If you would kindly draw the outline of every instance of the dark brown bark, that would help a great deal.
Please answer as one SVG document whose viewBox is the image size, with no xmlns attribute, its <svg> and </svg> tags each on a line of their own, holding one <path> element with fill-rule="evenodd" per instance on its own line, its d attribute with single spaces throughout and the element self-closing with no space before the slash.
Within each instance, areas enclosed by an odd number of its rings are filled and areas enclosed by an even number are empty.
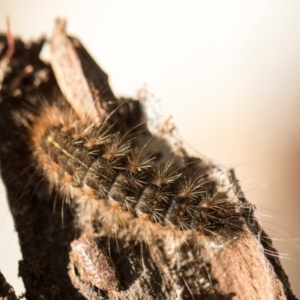
<svg viewBox="0 0 300 300">
<path fill-rule="evenodd" d="M 34 166 L 29 166 L 25 163 L 30 160 L 30 152 L 24 146 L 26 138 L 17 134 L 19 125 L 7 115 L 17 105 L 20 97 L 29 97 L 34 91 L 48 97 L 61 96 L 57 82 L 61 83 L 64 79 L 54 75 L 51 66 L 39 59 L 39 53 L 45 40 L 37 41 L 26 47 L 22 40 L 15 39 L 15 50 L 7 65 L 2 70 L 4 75 L 0 97 L 0 119 L 1 130 L 0 141 L 1 167 L 2 177 L 7 189 L 8 200 L 18 234 L 23 258 L 19 265 L 19 272 L 24 281 L 27 299 L 296 299 L 291 290 L 289 282 L 270 239 L 256 221 L 253 208 L 243 196 L 234 173 L 204 157 L 199 157 L 197 163 L 192 167 L 207 173 L 217 190 L 235 193 L 237 201 L 249 208 L 244 220 L 243 231 L 236 234 L 234 238 L 224 240 L 222 248 L 218 244 L 205 240 L 197 246 L 182 244 L 174 254 L 169 253 L 161 236 L 153 237 L 150 243 L 133 234 L 135 224 L 130 219 L 127 226 L 112 237 L 104 226 L 96 220 L 91 223 L 78 225 L 74 209 L 64 203 L 57 194 L 48 192 L 47 182 L 37 175 L 28 183 L 28 179 L 34 171 Z M 59 70 L 59 62 L 63 59 L 67 68 L 75 64 L 78 72 L 82 72 L 80 80 L 87 81 L 83 84 L 77 84 L 73 89 L 84 86 L 86 95 L 95 102 L 100 120 L 120 103 L 109 87 L 107 75 L 97 65 L 77 39 L 66 37 L 63 26 L 59 23 L 53 38 L 54 56 Z M 133 118 L 139 118 L 138 108 L 130 104 L 117 111 L 116 115 L 129 129 Z M 191 160 L 179 144 L 176 149 L 184 159 Z M 6 38 L 3 34 L 0 38 L 0 43 L 7 45 Z M 72 69 L 62 71 L 72 75 Z M 98 246 L 99 257 L 94 254 Z M 265 255 L 268 251 L 272 251 L 272 256 Z M 6 45 L 2 53 L 2 58 L 6 50 Z M 63 55 L 71 53 L 71 58 Z M 65 89 L 59 84 L 63 94 Z M 111 107 L 106 103 L 116 103 Z M 62 54 L 55 56 L 60 50 Z M 73 97 L 78 93 L 74 90 Z"/>
<path fill-rule="evenodd" d="M 15 300 L 19 299 L 15 294 L 15 292 L 11 285 L 8 283 L 7 283 L 5 278 L 1 272 L 0 273 L 0 299 L 3 300 Z"/>
</svg>

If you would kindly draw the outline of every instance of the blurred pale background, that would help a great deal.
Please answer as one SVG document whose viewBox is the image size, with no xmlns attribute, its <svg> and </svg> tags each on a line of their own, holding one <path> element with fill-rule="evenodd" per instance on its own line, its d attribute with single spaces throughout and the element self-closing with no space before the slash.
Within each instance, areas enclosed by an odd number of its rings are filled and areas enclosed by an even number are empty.
<svg viewBox="0 0 300 300">
<path fill-rule="evenodd" d="M 5 16 L 10 15 L 13 33 L 26 38 L 37 38 L 43 33 L 51 33 L 55 16 L 67 17 L 69 32 L 79 37 L 84 44 L 110 76 L 111 84 L 117 95 L 135 96 L 137 90 L 146 83 L 150 91 L 161 100 L 159 104 L 166 117 L 172 115 L 182 137 L 190 148 L 216 158 L 229 167 L 234 167 L 248 198 L 257 206 L 259 217 L 283 257 L 282 262 L 290 278 L 293 290 L 299 298 L 300 292 L 298 276 L 300 269 L 300 251 L 298 246 L 300 234 L 300 135 L 300 2 L 284 0 L 252 1 L 124 1 L 58 1 L 28 0 L 24 1 L 0 0 L 0 30 L 5 31 Z M 7 206 L 3 189 L 0 204 L 0 268 L 19 294 L 22 290 L 21 280 L 17 278 L 17 262 L 20 257 L 17 238 Z"/>
</svg>

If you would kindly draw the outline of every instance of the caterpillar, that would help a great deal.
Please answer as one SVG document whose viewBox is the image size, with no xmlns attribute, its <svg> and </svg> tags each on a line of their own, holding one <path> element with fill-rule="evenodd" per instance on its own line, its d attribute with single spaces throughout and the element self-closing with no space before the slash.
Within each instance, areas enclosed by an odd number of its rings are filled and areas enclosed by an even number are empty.
<svg viewBox="0 0 300 300">
<path fill-rule="evenodd" d="M 107 80 L 103 74 L 96 80 L 104 80 L 105 84 L 97 86 L 90 72 L 83 71 L 95 102 L 81 104 L 85 97 L 79 101 L 70 100 L 62 85 L 67 82 L 66 87 L 76 90 L 77 85 L 68 83 L 69 72 L 65 81 L 52 73 L 57 68 L 52 61 L 52 69 L 46 63 L 38 61 L 24 79 L 7 72 L 1 93 L 1 126 L 10 129 L 1 133 L 1 172 L 8 188 L 11 207 L 21 237 L 38 245 L 37 251 L 31 251 L 30 247 L 23 246 L 25 268 L 20 268 L 23 277 L 40 272 L 51 281 L 57 268 L 68 269 L 70 276 L 62 276 L 56 284 L 55 297 L 60 299 L 75 298 L 79 296 L 70 287 L 70 280 L 85 297 L 93 299 L 126 299 L 130 298 L 145 299 L 151 294 L 156 299 L 231 299 L 235 296 L 227 290 L 225 276 L 219 276 L 219 283 L 211 275 L 216 265 L 222 266 L 224 274 L 230 274 L 227 264 L 222 260 L 222 256 L 231 261 L 230 266 L 238 266 L 245 271 L 240 274 L 240 280 L 232 280 L 228 282 L 236 292 L 241 281 L 246 282 L 252 275 L 248 276 L 246 257 L 248 246 L 258 252 L 261 246 L 258 240 L 264 234 L 254 217 L 254 207 L 243 197 L 234 174 L 210 159 L 190 157 L 180 143 L 172 143 L 163 137 L 164 133 L 150 131 L 141 101 L 129 99 L 116 99 L 107 87 Z M 41 228 L 31 226 L 23 232 L 21 225 L 29 214 Z M 268 268 L 271 263 L 258 254 L 251 264 Z M 242 293 L 258 290 L 261 285 L 261 278 L 256 278 Z M 61 199 L 61 214 L 57 214 L 53 205 Z M 272 288 L 267 284 L 260 294 L 261 299 Z M 82 52 L 79 42 L 71 38 L 67 38 Z M 39 264 L 37 269 L 31 258 L 36 256 Z M 43 264 L 45 256 L 50 257 L 46 269 Z M 50 206 L 54 210 L 52 218 L 47 213 Z M 61 257 L 48 249 L 64 252 Z M 275 251 L 267 241 L 264 247 Z M 43 236 L 41 243 L 37 243 L 37 236 Z M 272 273 L 270 277 L 270 283 L 276 276 Z M 35 97 L 31 91 L 42 95 Z M 61 258 L 69 257 L 68 263 Z M 17 66 L 21 62 L 12 60 Z M 213 256 L 207 255 L 208 249 Z M 59 44 L 65 45 L 61 39 Z"/>
<path fill-rule="evenodd" d="M 111 238 L 118 237 L 118 232 L 130 231 L 132 237 L 143 241 L 151 248 L 152 243 L 160 239 L 171 256 L 187 245 L 200 248 L 203 242 L 215 243 L 221 246 L 248 231 L 246 222 L 251 206 L 239 200 L 232 191 L 218 191 L 215 182 L 211 180 L 206 167 L 202 169 L 200 160 L 186 156 L 186 154 L 178 155 L 165 145 L 163 151 L 158 145 L 163 145 L 162 140 L 154 136 L 141 125 L 134 124 L 128 129 L 115 122 L 120 111 L 113 110 L 99 126 L 88 121 L 82 122 L 62 97 L 50 102 L 45 97 L 31 97 L 27 99 L 19 99 L 11 110 L 12 118 L 18 127 L 19 137 L 25 137 L 22 145 L 28 153 L 23 164 L 30 175 L 22 186 L 26 187 L 30 182 L 40 180 L 45 183 L 49 192 L 57 194 L 75 211 L 75 226 L 85 235 L 85 223 L 99 222 Z M 97 286 L 92 279 L 93 285 L 100 289 L 108 290 L 117 288 L 115 274 L 112 284 L 105 283 Z M 175 259 L 175 269 L 182 264 Z M 19 169 L 21 163 L 15 163 Z M 124 105 L 129 103 L 125 100 Z M 114 242 L 108 241 L 109 245 Z"/>
<path fill-rule="evenodd" d="M 92 123 L 87 124 L 81 121 L 65 103 L 57 102 L 51 105 L 41 98 L 34 101 L 23 100 L 24 106 L 28 111 L 21 110 L 21 116 L 13 116 L 24 124 L 28 132 L 28 147 L 38 174 L 42 173 L 52 188 L 69 202 L 72 201 L 78 205 L 81 216 L 84 220 L 92 211 L 97 211 L 102 219 L 111 217 L 118 224 L 124 215 L 161 227 L 168 231 L 180 232 L 213 237 L 229 235 L 243 230 L 243 219 L 246 213 L 246 206 L 240 202 L 232 200 L 224 193 L 217 192 L 205 172 L 196 169 L 197 160 L 188 162 L 169 153 L 169 158 L 165 158 L 162 151 L 154 150 L 157 146 L 156 138 L 145 130 L 141 130 L 138 125 L 124 132 L 119 124 L 113 122 L 108 116 L 99 127 Z M 96 210 L 99 202 L 103 212 Z M 36 115 L 32 115 L 34 110 L 38 110 Z"/>
</svg>

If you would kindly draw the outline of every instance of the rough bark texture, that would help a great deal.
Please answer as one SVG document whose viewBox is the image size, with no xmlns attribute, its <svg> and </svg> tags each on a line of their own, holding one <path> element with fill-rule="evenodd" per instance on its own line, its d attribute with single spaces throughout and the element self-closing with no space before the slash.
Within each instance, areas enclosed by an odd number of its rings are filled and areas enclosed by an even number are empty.
<svg viewBox="0 0 300 300">
<path fill-rule="evenodd" d="M 19 272 L 25 285 L 27 299 L 296 299 L 291 290 L 289 282 L 270 239 L 260 227 L 254 216 L 254 210 L 250 208 L 243 232 L 219 248 L 216 243 L 204 241 L 198 247 L 182 244 L 174 254 L 168 252 L 162 237 L 154 237 L 149 245 L 144 240 L 133 235 L 134 223 L 129 221 L 127 226 L 112 238 L 107 234 L 106 228 L 96 220 L 79 228 L 76 224 L 76 216 L 68 205 L 62 205 L 62 200 L 54 193 L 50 194 L 46 183 L 38 176 L 24 187 L 24 183 L 33 170 L 25 164 L 31 154 L 22 146 L 24 142 L 17 134 L 18 124 L 6 121 L 8 113 L 20 97 L 28 97 L 33 91 L 49 97 L 60 95 L 58 85 L 50 65 L 40 60 L 38 56 L 45 40 L 34 42 L 27 46 L 19 39 L 15 39 L 15 47 L 13 56 L 7 57 L 7 47 L 6 36 L 2 35 L 0 39 L 0 57 L 7 58 L 7 63 L 1 65 L 2 79 L 2 87 L 0 97 L 1 124 L 0 147 L 2 177 L 7 189 L 8 200 L 18 234 L 23 258 L 19 265 Z M 97 100 L 103 103 L 116 100 L 108 84 L 107 76 L 93 60 L 77 39 L 65 37 L 62 30 L 58 47 L 64 47 L 66 42 L 81 65 L 93 96 L 93 88 L 101 92 Z M 235 191 L 238 201 L 248 204 L 241 191 L 234 173 L 204 157 L 199 157 L 197 168 L 209 174 L 217 189 Z M 17 299 L 1 274 L 0 279 L 0 299 Z M 87 268 L 87 263 L 80 265 L 80 260 L 91 260 L 92 266 Z M 96 242 L 101 258 L 93 253 Z M 264 254 L 271 251 L 273 255 L 269 256 Z M 90 250 L 81 250 L 90 245 Z M 124 123 L 131 121 L 127 118 Z M 97 265 L 96 271 L 92 269 Z"/>
<path fill-rule="evenodd" d="M 17 300 L 18 298 L 15 294 L 15 292 L 11 285 L 8 283 L 6 281 L 2 273 L 0 271 L 0 299 L 3 300 Z"/>
</svg>

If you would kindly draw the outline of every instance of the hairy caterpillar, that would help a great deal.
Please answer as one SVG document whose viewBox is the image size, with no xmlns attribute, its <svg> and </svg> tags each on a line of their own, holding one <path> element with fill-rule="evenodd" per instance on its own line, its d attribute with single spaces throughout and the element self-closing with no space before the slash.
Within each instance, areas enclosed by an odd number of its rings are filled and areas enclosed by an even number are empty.
<svg viewBox="0 0 300 300">
<path fill-rule="evenodd" d="M 65 198 L 67 202 L 73 201 L 80 206 L 79 213 L 83 219 L 94 211 L 98 211 L 101 219 L 112 218 L 116 224 L 121 223 L 123 215 L 130 215 L 145 223 L 149 222 L 172 232 L 186 232 L 192 236 L 199 234 L 208 237 L 231 236 L 243 230 L 243 219 L 246 215 L 248 206 L 222 193 L 217 192 L 205 172 L 197 167 L 198 159 L 185 164 L 184 159 L 177 157 L 170 152 L 169 158 L 165 159 L 162 151 L 156 147 L 156 137 L 151 136 L 147 129 L 142 130 L 137 126 L 124 132 L 122 126 L 107 117 L 99 127 L 92 123 L 84 123 L 63 103 L 55 103 L 50 105 L 44 100 L 29 101 L 23 100 L 24 107 L 28 110 L 17 109 L 21 115 L 13 117 L 25 126 L 28 131 L 28 144 L 37 172 L 41 172 L 52 187 Z M 97 203 L 101 203 L 101 210 L 97 210 Z"/>
<path fill-rule="evenodd" d="M 139 102 L 105 97 L 105 91 L 98 87 L 100 94 L 95 105 L 81 111 L 73 107 L 60 94 L 41 97 L 31 97 L 25 88 L 20 88 L 21 94 L 7 96 L 3 104 L 2 115 L 3 124 L 11 126 L 13 136 L 6 139 L 4 132 L 2 154 L 4 165 L 3 172 L 8 186 L 15 186 L 20 179 L 18 192 L 22 194 L 17 200 L 24 199 L 23 194 L 29 192 L 32 210 L 48 195 L 52 201 L 61 198 L 74 210 L 76 235 L 90 235 L 89 239 L 82 239 L 82 249 L 98 249 L 94 239 L 98 238 L 105 242 L 120 277 L 120 287 L 125 296 L 113 290 L 117 285 L 113 277 L 114 284 L 105 283 L 99 286 L 95 277 L 102 275 L 94 265 L 96 260 L 91 254 L 90 259 L 85 259 L 84 250 L 75 253 L 78 273 L 74 267 L 73 277 L 88 273 L 89 268 L 78 268 L 80 259 L 93 264 L 93 275 L 83 283 L 89 282 L 94 296 L 126 297 L 126 291 L 134 292 L 134 284 L 139 277 L 148 293 L 160 291 L 157 299 L 192 298 L 232 298 L 231 293 L 224 294 L 211 277 L 210 264 L 202 261 L 198 251 L 207 246 L 213 249 L 219 244 L 220 248 L 233 249 L 240 258 L 246 244 L 243 238 L 249 235 L 252 242 L 261 234 L 253 217 L 253 208 L 236 189 L 237 184 L 233 175 L 209 160 L 190 158 L 181 147 L 173 147 L 158 135 L 148 132 Z M 163 260 L 168 268 L 166 278 L 156 271 Z M 74 224 L 63 207 L 64 218 L 58 222 L 68 224 L 72 229 Z M 36 71 L 29 84 L 21 81 L 26 86 L 34 86 L 38 72 Z M 175 286 L 174 290 L 164 290 L 169 281 Z M 95 122 L 90 116 L 91 110 L 99 115 Z M 128 264 L 128 269 L 133 275 L 131 279 L 125 277 Z M 72 230 L 73 236 L 65 240 L 66 245 L 76 236 Z M 251 288 L 258 286 L 259 282 L 252 281 Z M 62 225 L 58 225 L 57 231 L 64 232 Z M 137 242 L 140 254 L 135 256 Z M 259 259 L 252 264 L 262 264 Z M 235 250 L 241 246 L 241 253 Z"/>
</svg>

